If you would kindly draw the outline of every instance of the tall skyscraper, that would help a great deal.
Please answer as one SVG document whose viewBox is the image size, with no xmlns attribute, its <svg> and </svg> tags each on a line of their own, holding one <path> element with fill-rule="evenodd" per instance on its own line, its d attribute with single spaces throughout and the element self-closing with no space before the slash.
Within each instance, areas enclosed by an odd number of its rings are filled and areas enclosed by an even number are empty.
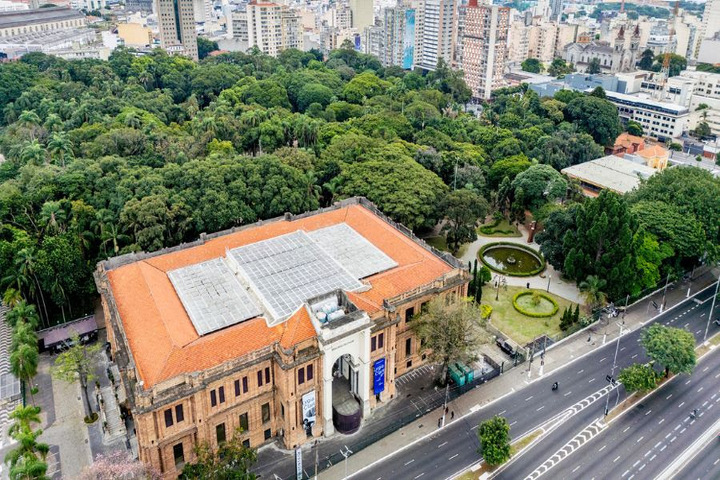
<svg viewBox="0 0 720 480">
<path fill-rule="evenodd" d="M 198 61 L 197 36 L 195 26 L 194 9 L 193 0 L 156 0 L 158 20 L 162 48 L 169 52 L 181 54 L 189 57 Z"/>
<path fill-rule="evenodd" d="M 503 76 L 507 61 L 507 46 L 510 12 L 510 8 L 494 5 L 478 6 L 477 0 L 470 0 L 465 11 L 463 34 L 462 70 L 465 74 L 465 80 L 472 91 L 473 97 L 489 99 L 492 90 L 503 86 Z"/>
<path fill-rule="evenodd" d="M 559 21 L 561 17 L 563 9 L 563 0 L 550 0 L 550 20 Z"/>
<path fill-rule="evenodd" d="M 443 59 L 448 65 L 452 65 L 454 52 L 454 31 L 456 19 L 456 0 L 424 0 L 422 14 L 423 18 L 422 25 L 421 56 L 415 60 L 416 65 L 426 70 L 434 70 L 439 59 Z"/>
<path fill-rule="evenodd" d="M 296 11 L 287 6 L 273 3 L 258 3 L 257 0 L 252 0 L 247 6 L 248 42 L 248 47 L 256 46 L 265 53 L 272 56 L 276 56 L 283 50 L 290 48 L 299 48 L 301 39 L 300 28 L 300 17 Z"/>
<path fill-rule="evenodd" d="M 704 39 L 713 38 L 716 33 L 720 32 L 720 0 L 707 0 L 702 17 L 702 23 L 698 40 L 696 46 L 695 56 L 697 56 L 701 44 Z"/>
<path fill-rule="evenodd" d="M 382 25 L 381 29 L 383 36 L 382 46 L 378 56 L 384 66 L 400 66 L 409 70 L 414 64 L 415 36 L 415 10 L 403 5 L 384 9 L 381 16 Z"/>
<path fill-rule="evenodd" d="M 362 32 L 365 28 L 374 24 L 374 13 L 373 0 L 350 0 L 349 3 L 350 9 L 352 13 L 352 27 L 356 29 L 358 32 Z"/>
</svg>

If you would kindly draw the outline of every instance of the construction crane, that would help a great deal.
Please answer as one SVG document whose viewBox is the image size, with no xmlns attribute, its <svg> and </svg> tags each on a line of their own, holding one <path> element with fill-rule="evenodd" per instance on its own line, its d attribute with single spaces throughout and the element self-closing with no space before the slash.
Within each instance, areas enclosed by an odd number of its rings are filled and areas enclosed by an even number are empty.
<svg viewBox="0 0 720 480">
<path fill-rule="evenodd" d="M 673 11 L 672 20 L 674 22 L 670 25 L 668 42 L 664 56 L 661 71 L 661 84 L 658 90 L 660 97 L 664 95 L 665 90 L 670 71 L 670 64 L 672 53 L 672 45 L 675 34 L 675 30 L 674 25 L 677 20 L 677 17 L 679 9 L 679 0 L 676 0 Z"/>
</svg>

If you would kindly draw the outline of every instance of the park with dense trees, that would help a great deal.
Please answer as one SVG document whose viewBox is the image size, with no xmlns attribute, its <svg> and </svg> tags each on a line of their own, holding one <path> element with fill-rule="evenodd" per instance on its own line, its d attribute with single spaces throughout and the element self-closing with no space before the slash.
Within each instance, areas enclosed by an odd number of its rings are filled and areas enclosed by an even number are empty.
<svg viewBox="0 0 720 480">
<path fill-rule="evenodd" d="M 540 98 L 525 85 L 497 90 L 478 117 L 464 111 L 471 94 L 460 73 L 443 64 L 426 74 L 382 67 L 377 58 L 344 46 L 324 59 L 318 51 L 285 50 L 275 59 L 256 50 L 211 55 L 198 63 L 157 50 L 142 57 L 125 48 L 116 49 L 108 60 L 65 60 L 39 53 L 26 54 L 20 61 L 0 65 L 0 176 L 0 293 L 15 295 L 36 306 L 40 329 L 90 312 L 95 294 L 92 272 L 98 260 L 140 250 L 151 251 L 193 240 L 199 235 L 282 215 L 313 210 L 354 195 L 364 195 L 389 216 L 421 234 L 442 222 L 452 250 L 475 237 L 475 221 L 494 211 L 505 215 L 512 222 L 524 222 L 528 212 L 546 226 L 541 242 L 548 261 L 578 283 L 593 274 L 606 280 L 611 298 L 651 285 L 670 268 L 686 268 L 706 253 L 717 256 L 718 180 L 692 168 L 658 174 L 627 199 L 608 195 L 587 202 L 559 170 L 600 156 L 622 130 L 615 107 L 601 96 L 561 90 L 554 98 Z M 580 234 L 573 227 L 604 222 Z M 665 210 L 648 208 L 657 201 L 671 206 Z M 699 182 L 696 192 L 679 177 Z M 573 250 L 570 242 L 584 242 Z"/>
</svg>

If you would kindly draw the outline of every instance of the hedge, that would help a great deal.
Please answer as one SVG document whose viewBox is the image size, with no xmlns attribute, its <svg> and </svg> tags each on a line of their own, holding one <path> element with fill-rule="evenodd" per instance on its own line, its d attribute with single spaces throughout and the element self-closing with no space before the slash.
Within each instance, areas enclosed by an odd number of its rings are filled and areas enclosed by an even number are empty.
<svg viewBox="0 0 720 480">
<path fill-rule="evenodd" d="M 486 266 L 493 271 L 505 275 L 517 277 L 527 277 L 534 276 L 546 269 L 546 263 L 542 253 L 524 245 L 510 242 L 492 242 L 485 245 L 480 248 L 477 255 L 482 264 Z M 540 260 L 540 267 L 532 271 L 528 272 L 509 273 L 505 271 L 497 269 L 493 266 L 483 260 L 483 255 L 486 250 L 496 246 L 502 246 L 521 249 L 531 253 Z"/>
<path fill-rule="evenodd" d="M 526 316 L 535 318 L 539 318 L 550 317 L 554 315 L 558 312 L 559 306 L 555 300 L 551 297 L 541 292 L 536 292 L 527 290 L 525 291 L 521 291 L 514 295 L 512 303 L 514 308 L 520 313 Z M 526 311 L 522 307 L 518 305 L 517 300 L 519 297 L 527 295 L 532 295 L 537 294 L 541 297 L 551 302 L 553 306 L 553 309 L 551 313 L 539 313 Z"/>
</svg>

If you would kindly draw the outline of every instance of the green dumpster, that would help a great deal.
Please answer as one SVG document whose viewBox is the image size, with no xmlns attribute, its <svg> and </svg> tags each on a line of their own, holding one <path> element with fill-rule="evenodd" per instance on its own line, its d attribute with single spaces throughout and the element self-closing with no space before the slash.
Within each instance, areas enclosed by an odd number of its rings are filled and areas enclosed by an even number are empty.
<svg viewBox="0 0 720 480">
<path fill-rule="evenodd" d="M 460 386 L 464 386 L 466 381 L 465 377 L 464 372 L 459 371 L 454 365 L 449 365 L 449 371 L 450 377 L 456 384 Z"/>
<path fill-rule="evenodd" d="M 474 379 L 474 371 L 464 363 L 457 362 L 456 365 L 455 363 L 457 369 L 461 372 L 462 372 L 465 377 L 466 381 L 466 383 L 471 383 Z"/>
</svg>

